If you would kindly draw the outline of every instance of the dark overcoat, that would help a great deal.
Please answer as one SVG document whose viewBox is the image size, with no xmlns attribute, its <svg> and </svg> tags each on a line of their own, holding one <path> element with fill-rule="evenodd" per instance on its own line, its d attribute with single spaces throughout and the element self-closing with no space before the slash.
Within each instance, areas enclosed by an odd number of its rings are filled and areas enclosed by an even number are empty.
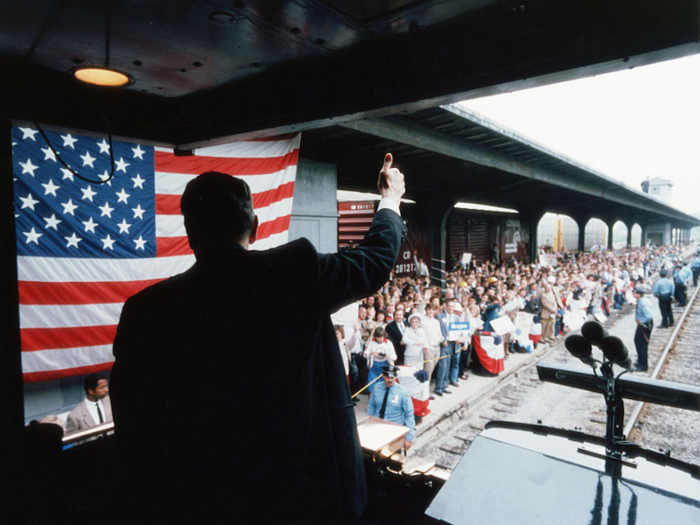
<svg viewBox="0 0 700 525">
<path fill-rule="evenodd" d="M 379 210 L 366 237 L 355 249 L 339 254 L 319 254 L 306 238 L 266 251 L 247 251 L 236 243 L 220 241 L 197 249 L 197 263 L 184 273 L 146 289 L 125 302 L 114 345 L 115 362 L 110 385 L 117 440 L 125 498 L 137 512 L 192 514 L 194 518 L 228 516 L 241 520 L 262 522 L 312 518 L 353 519 L 366 508 L 366 487 L 354 412 L 330 313 L 373 293 L 386 281 L 398 255 L 405 224 L 393 210 Z"/>
</svg>

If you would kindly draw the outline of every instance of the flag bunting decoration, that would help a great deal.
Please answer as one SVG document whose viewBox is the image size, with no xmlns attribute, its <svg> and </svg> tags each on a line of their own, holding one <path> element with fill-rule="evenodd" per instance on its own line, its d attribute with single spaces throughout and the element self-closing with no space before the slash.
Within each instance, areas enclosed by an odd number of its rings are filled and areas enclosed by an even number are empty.
<svg viewBox="0 0 700 525">
<path fill-rule="evenodd" d="M 480 362 L 484 369 L 490 373 L 495 375 L 499 374 L 505 370 L 504 366 L 505 352 L 504 346 L 502 340 L 493 336 L 488 332 L 481 332 L 483 333 L 473 335 L 472 340 L 474 352 L 476 357 Z"/>
<path fill-rule="evenodd" d="M 64 132 L 45 132 L 48 143 L 37 128 L 12 127 L 14 191 L 22 365 L 24 382 L 46 381 L 112 369 L 112 345 L 123 303 L 128 297 L 150 285 L 187 270 L 195 260 L 188 243 L 180 210 L 180 197 L 187 183 L 203 171 L 220 171 L 243 179 L 250 185 L 259 222 L 258 237 L 250 249 L 263 250 L 287 242 L 301 135 L 238 142 L 200 149 L 191 156 L 175 156 L 172 151 L 134 143 L 109 140 Z M 100 184 L 84 181 L 73 172 L 90 181 L 108 181 Z"/>
</svg>

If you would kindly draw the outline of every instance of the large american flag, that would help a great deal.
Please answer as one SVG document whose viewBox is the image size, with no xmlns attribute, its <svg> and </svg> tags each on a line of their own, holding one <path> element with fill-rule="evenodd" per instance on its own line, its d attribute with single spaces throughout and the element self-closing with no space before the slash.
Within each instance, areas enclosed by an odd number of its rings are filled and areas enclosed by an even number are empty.
<svg viewBox="0 0 700 525">
<path fill-rule="evenodd" d="M 112 343 L 124 300 L 145 287 L 190 268 L 194 260 L 187 241 L 178 203 L 188 181 L 203 171 L 219 171 L 243 178 L 252 188 L 255 210 L 260 222 L 257 240 L 250 248 L 265 249 L 287 242 L 297 164 L 300 135 L 257 141 L 245 141 L 197 150 L 196 156 L 176 157 L 172 152 L 140 144 L 113 141 L 114 177 L 102 185 L 83 181 L 58 161 L 57 155 L 77 174 L 94 181 L 108 180 L 111 170 L 109 140 L 68 133 L 45 132 L 53 150 L 38 130 L 30 127 L 13 127 L 12 138 L 23 377 L 25 382 L 44 381 L 110 369 L 112 365 Z"/>
</svg>

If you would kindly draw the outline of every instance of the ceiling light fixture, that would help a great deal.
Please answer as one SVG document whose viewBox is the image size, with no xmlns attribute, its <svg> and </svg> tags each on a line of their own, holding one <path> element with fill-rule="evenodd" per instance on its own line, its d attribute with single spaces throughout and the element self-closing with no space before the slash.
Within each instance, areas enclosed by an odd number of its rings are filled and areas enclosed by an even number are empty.
<svg viewBox="0 0 700 525">
<path fill-rule="evenodd" d="M 79 80 L 86 83 L 99 86 L 110 87 L 121 87 L 129 85 L 134 82 L 133 78 L 125 73 L 110 67 L 111 22 L 111 13 L 109 9 L 109 3 L 107 3 L 105 9 L 105 66 L 85 66 L 76 68 L 72 70 L 73 75 Z"/>
<path fill-rule="evenodd" d="M 120 87 L 132 84 L 133 80 L 130 76 L 117 70 L 107 68 L 91 67 L 83 67 L 74 69 L 73 73 L 76 78 L 81 81 L 87 83 L 100 86 L 115 87 Z"/>
</svg>

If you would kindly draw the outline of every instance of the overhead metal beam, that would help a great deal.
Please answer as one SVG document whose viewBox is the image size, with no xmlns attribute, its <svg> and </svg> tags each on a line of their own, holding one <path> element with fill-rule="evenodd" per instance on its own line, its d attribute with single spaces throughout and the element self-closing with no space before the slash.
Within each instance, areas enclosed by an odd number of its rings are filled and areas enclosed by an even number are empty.
<svg viewBox="0 0 700 525">
<path fill-rule="evenodd" d="M 587 173 L 594 180 L 590 183 L 564 178 L 555 171 L 530 165 L 511 156 L 458 138 L 404 118 L 392 116 L 388 117 L 361 120 L 340 124 L 346 128 L 409 145 L 453 158 L 488 167 L 551 185 L 591 196 L 604 201 L 660 215 L 666 220 L 673 219 L 688 223 L 690 217 L 682 213 L 631 190 L 610 180 L 593 173 Z"/>
</svg>

